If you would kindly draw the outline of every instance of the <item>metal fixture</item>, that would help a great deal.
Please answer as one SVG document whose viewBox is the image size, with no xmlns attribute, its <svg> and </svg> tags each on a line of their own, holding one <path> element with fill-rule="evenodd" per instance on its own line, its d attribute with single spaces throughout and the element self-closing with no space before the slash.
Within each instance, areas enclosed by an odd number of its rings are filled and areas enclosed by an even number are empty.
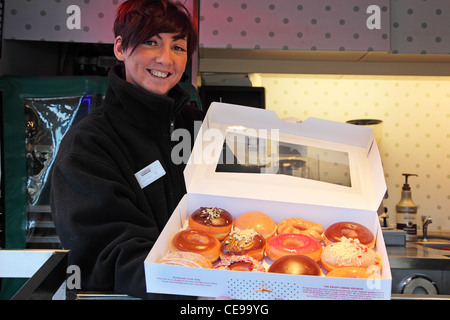
<svg viewBox="0 0 450 320">
<path fill-rule="evenodd" d="M 423 240 L 424 242 L 428 241 L 427 236 L 428 226 L 431 222 L 432 224 L 432 218 L 429 216 L 423 216 L 421 217 L 422 219 L 423 237 Z"/>
<path fill-rule="evenodd" d="M 401 287 L 401 292 L 404 294 L 417 294 L 436 295 L 438 294 L 438 290 L 435 282 L 431 279 L 424 275 L 420 274 L 416 274 L 405 279 L 400 285 Z"/>
</svg>

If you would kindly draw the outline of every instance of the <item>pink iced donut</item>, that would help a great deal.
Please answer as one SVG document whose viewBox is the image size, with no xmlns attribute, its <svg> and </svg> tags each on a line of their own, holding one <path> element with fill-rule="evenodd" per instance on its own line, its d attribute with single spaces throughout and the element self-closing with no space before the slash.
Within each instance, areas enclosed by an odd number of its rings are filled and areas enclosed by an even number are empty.
<svg viewBox="0 0 450 320">
<path fill-rule="evenodd" d="M 267 243 L 266 248 L 266 254 L 271 260 L 275 261 L 282 257 L 286 255 L 303 255 L 308 256 L 317 262 L 320 261 L 320 256 L 323 249 L 319 242 L 315 239 L 307 235 L 299 234 L 285 233 L 287 234 L 280 234 L 271 238 Z"/>
</svg>

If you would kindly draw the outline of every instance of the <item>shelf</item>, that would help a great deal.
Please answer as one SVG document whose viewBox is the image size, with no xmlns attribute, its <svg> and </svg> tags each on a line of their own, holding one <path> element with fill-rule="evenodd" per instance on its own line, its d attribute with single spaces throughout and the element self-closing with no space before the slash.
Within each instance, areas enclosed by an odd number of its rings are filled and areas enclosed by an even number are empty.
<svg viewBox="0 0 450 320">
<path fill-rule="evenodd" d="M 376 75 L 436 76 L 450 76 L 450 55 L 436 54 L 390 54 L 385 52 L 339 51 L 313 51 L 291 50 L 261 50 L 239 49 L 212 49 L 200 48 L 199 53 L 199 73 L 270 73 L 303 74 Z"/>
</svg>

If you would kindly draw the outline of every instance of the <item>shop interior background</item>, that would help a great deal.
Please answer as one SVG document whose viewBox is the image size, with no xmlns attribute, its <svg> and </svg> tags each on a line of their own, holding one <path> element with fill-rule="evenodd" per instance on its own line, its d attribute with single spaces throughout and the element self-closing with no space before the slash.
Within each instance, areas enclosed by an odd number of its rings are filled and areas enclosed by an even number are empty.
<svg viewBox="0 0 450 320">
<path fill-rule="evenodd" d="M 275 73 L 251 73 L 252 85 L 264 87 L 266 94 L 266 108 L 275 111 L 280 117 L 301 121 L 310 116 L 339 121 L 364 118 L 375 118 L 383 121 L 383 137 L 380 147 L 388 190 L 388 197 L 383 203 L 388 208 L 389 224 L 395 224 L 395 204 L 399 201 L 404 172 L 419 174 L 411 179 L 414 200 L 419 207 L 418 215 L 429 215 L 434 219 L 430 229 L 450 229 L 450 174 L 447 170 L 450 160 L 450 133 L 447 128 L 450 121 L 450 77 L 351 75 L 336 74 L 330 75 Z M 5 20 L 12 17 L 19 25 L 8 29 L 2 44 L 2 58 L 0 62 L 0 74 L 20 76 L 51 76 L 78 72 L 76 58 L 97 55 L 112 57 L 111 47 L 106 44 L 111 41 L 112 14 L 121 1 L 76 1 L 85 16 L 81 28 L 70 33 L 71 37 L 67 38 L 67 3 L 41 1 L 37 11 L 35 2 L 23 0 L 6 0 L 3 5 Z M 405 8 L 403 24 L 391 20 L 391 30 L 402 31 L 416 22 L 415 29 L 417 36 L 401 38 L 399 47 L 393 48 L 399 52 L 437 52 L 443 47 L 448 48 L 449 34 L 435 34 L 431 31 L 450 15 L 444 0 L 426 4 L 430 15 L 424 20 L 417 19 L 423 12 L 424 1 L 413 1 L 395 0 L 391 2 L 395 9 Z M 249 15 L 226 15 L 221 25 L 243 37 L 250 38 L 250 30 L 239 26 L 239 20 Z M 255 17 L 282 16 L 286 11 L 269 1 L 259 1 L 261 11 L 253 11 Z M 319 25 L 325 15 L 335 12 L 338 8 L 334 6 L 324 6 L 310 22 Z M 201 1 L 215 10 L 224 9 L 226 1 Z M 223 34 L 220 25 L 210 32 L 216 35 L 202 36 L 202 45 L 208 46 L 208 38 Z M 321 43 L 328 40 L 335 41 L 333 30 L 325 30 Z M 238 8 L 253 8 L 254 0 L 239 1 Z M 201 31 L 208 30 L 207 23 L 200 14 Z M 269 38 L 277 42 L 279 33 L 268 33 Z M 288 26 L 294 19 L 285 18 L 281 25 Z M 382 37 L 378 46 L 385 46 L 389 39 Z M 222 42 L 223 47 L 236 47 L 234 43 Z M 342 25 L 344 17 L 336 16 L 336 21 Z M 59 9 L 56 19 L 51 13 Z M 75 64 L 67 64 L 67 60 L 74 60 Z M 51 15 L 52 24 L 46 23 Z M 191 1 L 187 1 L 188 6 L 193 5 Z M 332 63 L 329 70 L 335 70 Z M 85 41 L 92 42 L 86 47 Z M 258 20 L 252 16 L 251 22 Z M 105 59 L 106 64 L 113 61 Z M 449 52 L 439 52 L 445 55 Z"/>
</svg>

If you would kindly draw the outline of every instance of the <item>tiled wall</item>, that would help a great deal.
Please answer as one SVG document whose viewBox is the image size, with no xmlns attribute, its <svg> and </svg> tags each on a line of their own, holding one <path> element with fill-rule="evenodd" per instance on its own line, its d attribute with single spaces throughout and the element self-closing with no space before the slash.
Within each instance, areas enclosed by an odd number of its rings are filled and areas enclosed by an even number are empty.
<svg viewBox="0 0 450 320">
<path fill-rule="evenodd" d="M 410 77 L 316 76 L 260 74 L 257 78 L 262 86 L 266 87 L 266 100 L 267 108 L 276 111 L 280 118 L 292 117 L 303 120 L 310 116 L 344 122 L 353 119 L 381 119 L 383 134 L 380 147 L 389 196 L 384 202 L 389 211 L 389 223 L 395 224 L 395 205 L 400 199 L 401 187 L 403 183 L 402 173 L 415 173 L 419 176 L 410 178 L 414 202 L 419 206 L 418 219 L 422 215 L 432 215 L 433 221 L 429 229 L 450 229 L 450 78 Z"/>
<path fill-rule="evenodd" d="M 4 38 L 9 39 L 24 40 L 67 41 L 94 43 L 114 43 L 114 38 L 112 28 L 117 8 L 125 0 L 73 0 L 69 1 L 59 0 L 5 0 L 4 21 Z M 193 0 L 180 1 L 190 10 L 193 11 Z"/>
<path fill-rule="evenodd" d="M 326 0 L 288 1 L 277 2 L 272 0 L 243 0 L 239 1 L 217 0 L 202 0 L 201 4 L 200 17 L 201 31 L 200 38 L 201 46 L 213 48 L 278 49 L 335 50 L 373 50 L 388 51 L 390 46 L 389 33 L 389 1 L 385 0 L 376 1 L 379 9 L 379 29 L 369 29 L 366 24 L 370 15 L 365 12 L 375 2 L 368 0 L 350 0 L 342 1 L 338 4 Z"/>
<path fill-rule="evenodd" d="M 321 50 L 362 50 L 389 51 L 397 53 L 437 53 L 446 54 L 450 53 L 450 34 L 447 29 L 450 13 L 448 0 L 350 0 L 340 1 L 318 0 L 279 1 L 267 0 L 202 0 L 200 8 L 200 46 L 207 48 L 280 49 Z M 373 5 L 377 6 L 378 11 L 373 11 Z M 373 28 L 376 23 L 378 28 Z"/>
<path fill-rule="evenodd" d="M 347 0 L 338 2 L 327 0 L 285 0 L 281 1 L 267 0 L 200 0 L 200 45 L 209 48 L 248 48 L 322 50 L 362 50 L 389 51 L 401 53 L 449 53 L 450 38 L 448 28 L 450 13 L 448 0 Z M 112 27 L 116 8 L 125 0 L 73 0 L 69 1 L 57 0 L 5 0 L 4 17 L 4 39 L 91 42 L 113 43 Z M 180 1 L 192 10 L 194 6 L 194 0 Z"/>
</svg>

